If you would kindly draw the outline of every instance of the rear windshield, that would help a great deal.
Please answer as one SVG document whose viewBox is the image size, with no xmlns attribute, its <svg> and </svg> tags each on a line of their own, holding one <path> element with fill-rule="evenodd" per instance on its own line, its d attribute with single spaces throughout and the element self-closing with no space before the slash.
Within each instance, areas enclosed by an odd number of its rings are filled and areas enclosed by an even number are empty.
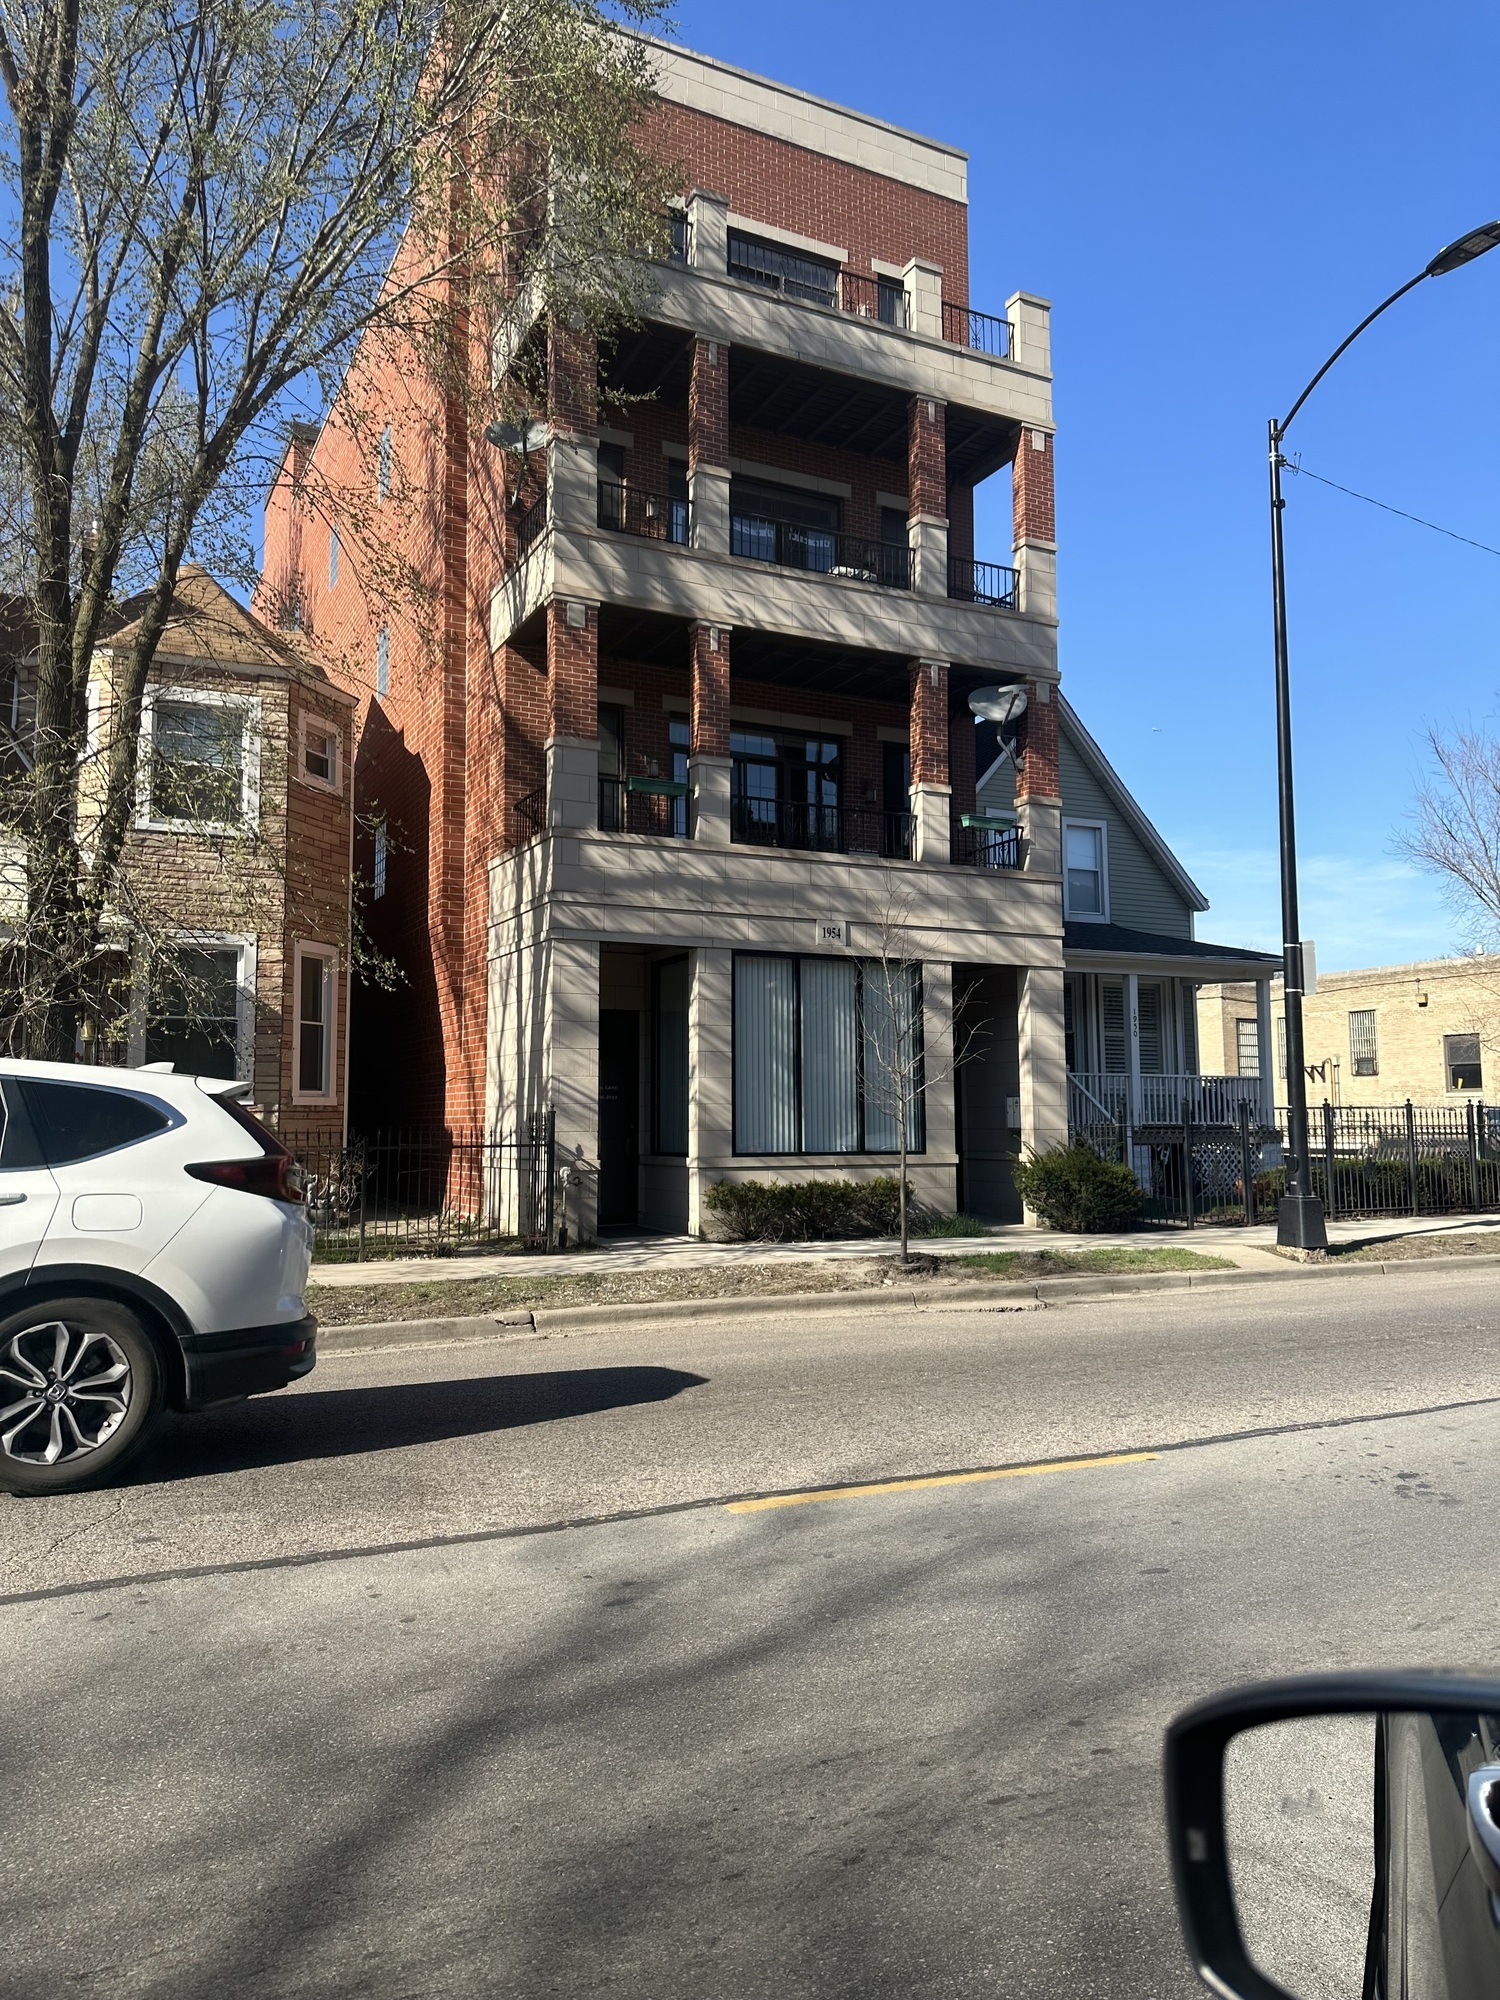
<svg viewBox="0 0 1500 2000">
<path fill-rule="evenodd" d="M 241 1102 L 233 1098 L 216 1096 L 213 1100 L 220 1108 L 254 1136 L 264 1152 L 269 1156 L 289 1155 L 288 1150 L 277 1136 L 272 1132 Z"/>
<path fill-rule="evenodd" d="M 109 1153 L 169 1127 L 172 1118 L 161 1105 L 122 1090 L 90 1085 L 30 1079 L 21 1088 L 47 1164 L 56 1168 Z"/>
</svg>

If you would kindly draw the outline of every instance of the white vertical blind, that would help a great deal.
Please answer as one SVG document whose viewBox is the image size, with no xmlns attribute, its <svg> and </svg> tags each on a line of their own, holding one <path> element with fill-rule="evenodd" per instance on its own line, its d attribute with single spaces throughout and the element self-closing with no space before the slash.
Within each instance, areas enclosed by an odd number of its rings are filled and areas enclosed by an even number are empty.
<svg viewBox="0 0 1500 2000">
<path fill-rule="evenodd" d="M 799 1150 L 795 1069 L 797 968 L 795 961 L 776 957 L 742 956 L 735 959 L 734 1071 L 735 1145 L 741 1153 L 784 1153 Z"/>
<path fill-rule="evenodd" d="M 1158 982 L 1138 982 L 1137 1001 L 1140 1044 L 1140 1066 L 1143 1074 L 1161 1074 L 1166 1072 L 1164 1027 L 1163 988 Z"/>
<path fill-rule="evenodd" d="M 920 1059 L 919 972 L 915 966 L 887 968 L 876 961 L 866 965 L 863 986 L 865 1145 L 867 1151 L 888 1152 L 899 1150 L 898 1104 L 905 1095 L 908 1150 L 921 1150 L 924 1144 L 919 1068 Z"/>
<path fill-rule="evenodd" d="M 856 1151 L 859 1147 L 857 1043 L 856 966 L 851 960 L 808 958 L 801 965 L 803 1150 L 810 1152 Z"/>
<path fill-rule="evenodd" d="M 1126 1033 L 1124 987 L 1120 981 L 1105 980 L 1101 988 L 1102 1035 L 1105 1074 L 1126 1074 L 1129 1069 Z"/>
</svg>

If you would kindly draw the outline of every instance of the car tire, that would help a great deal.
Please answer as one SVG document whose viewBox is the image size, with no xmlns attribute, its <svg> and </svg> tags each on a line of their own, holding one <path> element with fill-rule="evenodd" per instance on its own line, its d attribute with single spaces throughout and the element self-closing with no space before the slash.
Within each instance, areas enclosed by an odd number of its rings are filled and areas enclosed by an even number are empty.
<svg viewBox="0 0 1500 2000">
<path fill-rule="evenodd" d="M 114 1299 L 83 1296 L 49 1299 L 0 1319 L 0 1490 L 25 1496 L 82 1490 L 112 1476 L 147 1439 L 161 1418 L 165 1386 L 162 1359 L 152 1336 L 134 1312 Z"/>
</svg>

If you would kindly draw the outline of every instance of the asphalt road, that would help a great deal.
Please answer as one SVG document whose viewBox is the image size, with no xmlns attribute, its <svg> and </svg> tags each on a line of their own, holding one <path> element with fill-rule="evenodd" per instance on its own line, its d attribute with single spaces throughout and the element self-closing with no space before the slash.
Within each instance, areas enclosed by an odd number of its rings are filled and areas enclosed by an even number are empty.
<svg viewBox="0 0 1500 2000">
<path fill-rule="evenodd" d="M 1500 1315 L 1489 1274 L 1417 1274 L 995 1314 L 960 1313 L 704 1326 L 330 1360 L 299 1390 L 176 1432 L 114 1493 L 0 1506 L 0 1668 L 9 1697 L 0 1709 L 0 1994 L 522 1996 L 1188 1995 L 1159 1830 L 1161 1725 L 1186 1700 L 1247 1675 L 1342 1664 L 1480 1667 L 1493 1660 L 1491 1468 L 1500 1439 Z M 741 1511 L 722 1497 L 1089 1455 L 1122 1462 Z"/>
</svg>

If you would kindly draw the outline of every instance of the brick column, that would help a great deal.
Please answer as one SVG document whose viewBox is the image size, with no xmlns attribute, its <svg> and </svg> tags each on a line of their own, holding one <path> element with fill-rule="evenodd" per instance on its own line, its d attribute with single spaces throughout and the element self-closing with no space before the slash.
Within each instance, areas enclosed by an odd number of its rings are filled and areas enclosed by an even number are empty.
<svg viewBox="0 0 1500 2000">
<path fill-rule="evenodd" d="M 1017 569 L 1019 609 L 1034 616 L 1055 620 L 1057 613 L 1056 578 L 1056 538 L 1052 434 L 1027 426 L 1021 430 L 1013 468 L 1014 561 Z"/>
<path fill-rule="evenodd" d="M 689 761 L 693 838 L 712 844 L 727 845 L 730 839 L 730 627 L 696 621 L 691 629 L 691 741 Z"/>
<path fill-rule="evenodd" d="M 1028 703 L 1019 725 L 1016 807 L 1027 841 L 1026 868 L 1042 873 L 1059 874 L 1061 867 L 1060 788 L 1058 714 L 1054 686 L 1048 682 L 1028 683 Z"/>
<path fill-rule="evenodd" d="M 549 709 L 546 754 L 547 822 L 552 830 L 592 828 L 597 825 L 598 750 L 598 606 L 576 599 L 553 599 L 547 607 L 547 636 Z"/>
<path fill-rule="evenodd" d="M 915 859 L 933 865 L 946 865 L 950 857 L 950 827 L 951 790 L 949 769 L 948 672 L 947 663 L 919 660 L 910 665 L 910 693 L 911 808 L 914 817 Z"/>
<path fill-rule="evenodd" d="M 729 348 L 726 343 L 699 338 L 694 341 L 689 389 L 689 492 L 692 515 L 692 546 L 727 554 L 729 547 L 729 479 L 728 410 Z"/>
<path fill-rule="evenodd" d="M 914 589 L 926 597 L 947 597 L 948 506 L 946 456 L 946 405 L 934 399 L 914 396 L 908 405 L 908 461 L 909 539 L 913 555 Z"/>
</svg>

